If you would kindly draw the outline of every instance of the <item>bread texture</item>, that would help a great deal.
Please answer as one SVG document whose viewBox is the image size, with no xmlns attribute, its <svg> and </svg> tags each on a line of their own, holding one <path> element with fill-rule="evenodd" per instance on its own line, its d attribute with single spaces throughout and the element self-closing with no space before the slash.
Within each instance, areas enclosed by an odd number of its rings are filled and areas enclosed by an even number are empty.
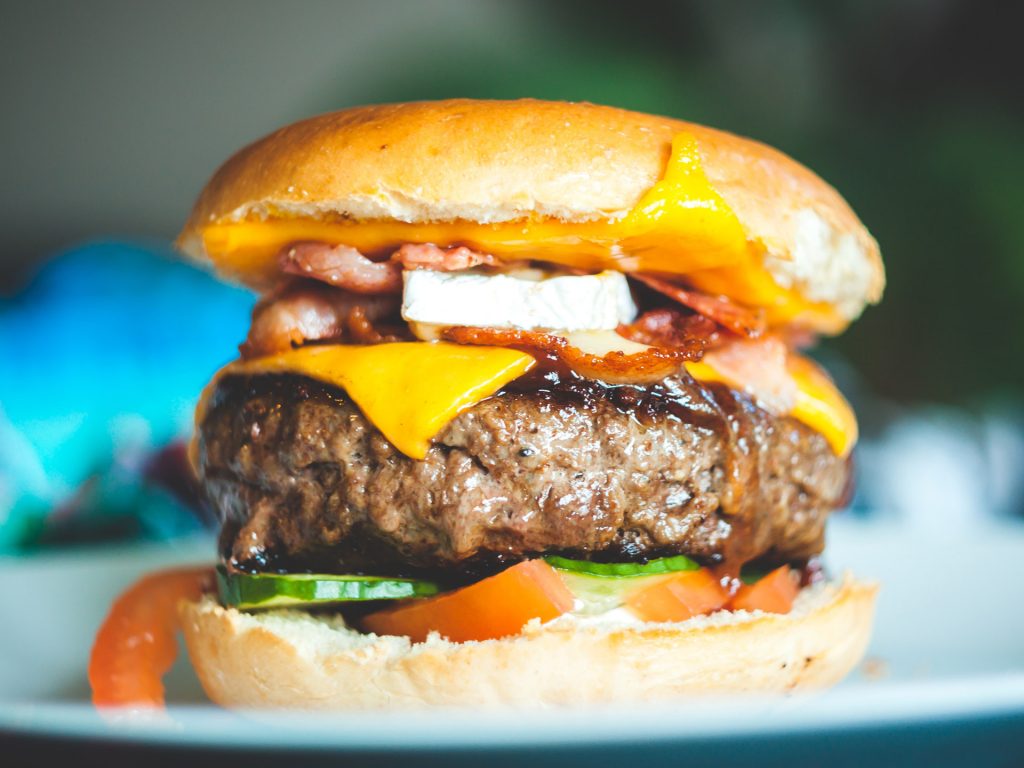
<svg viewBox="0 0 1024 768">
<path fill-rule="evenodd" d="M 201 233 L 203 226 L 252 218 L 283 217 L 369 221 L 498 223 L 532 217 L 571 222 L 614 220 L 626 214 L 663 175 L 675 135 L 688 131 L 697 141 L 708 180 L 737 216 L 750 242 L 762 249 L 765 266 L 778 284 L 798 291 L 808 300 L 832 305 L 849 321 L 881 296 L 885 277 L 877 244 L 841 196 L 818 176 L 785 155 L 758 142 L 696 124 L 587 103 L 451 100 L 353 108 L 316 117 L 284 127 L 238 152 L 218 170 L 202 192 L 179 239 L 179 246 L 195 258 L 204 259 Z"/>
<path fill-rule="evenodd" d="M 817 585 L 803 589 L 789 615 L 725 611 L 675 624 L 642 624 L 563 617 L 544 625 L 532 623 L 517 637 L 481 642 L 451 643 L 435 635 L 416 645 L 407 638 L 358 633 L 337 617 L 319 617 L 293 610 L 248 614 L 222 607 L 211 597 L 181 605 L 182 621 L 191 661 L 210 699 L 231 708 L 282 708 L 316 710 L 411 708 L 430 706 L 501 706 L 528 707 L 651 700 L 724 692 L 782 692 L 826 687 L 842 679 L 861 659 L 870 636 L 877 588 L 846 578 L 842 583 Z"/>
</svg>

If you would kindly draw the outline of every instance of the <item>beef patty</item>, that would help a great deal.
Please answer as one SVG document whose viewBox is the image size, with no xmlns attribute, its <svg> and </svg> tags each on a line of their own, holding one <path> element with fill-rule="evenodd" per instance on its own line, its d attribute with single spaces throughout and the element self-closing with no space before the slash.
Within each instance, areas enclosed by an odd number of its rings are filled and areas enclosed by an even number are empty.
<svg viewBox="0 0 1024 768">
<path fill-rule="evenodd" d="M 845 501 L 850 469 L 821 435 L 794 419 L 772 416 L 745 396 L 720 385 L 704 386 L 683 375 L 649 387 L 609 386 L 549 371 L 530 374 L 462 413 L 437 435 L 424 460 L 412 460 L 393 447 L 339 389 L 295 375 L 232 376 L 221 380 L 201 425 L 199 459 L 202 481 L 223 522 L 221 545 L 224 558 L 237 569 L 410 574 L 443 570 L 477 575 L 534 554 L 549 552 L 607 560 L 637 560 L 681 552 L 705 563 L 803 560 L 821 551 L 826 514 Z"/>
</svg>

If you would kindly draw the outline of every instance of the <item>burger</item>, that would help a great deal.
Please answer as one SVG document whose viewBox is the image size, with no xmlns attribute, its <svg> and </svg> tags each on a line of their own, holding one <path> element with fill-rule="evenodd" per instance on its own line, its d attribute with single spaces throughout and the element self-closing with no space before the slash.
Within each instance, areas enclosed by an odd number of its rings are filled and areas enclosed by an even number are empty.
<svg viewBox="0 0 1024 768">
<path fill-rule="evenodd" d="M 152 575 L 121 597 L 96 642 L 90 672 L 98 704 L 159 700 L 159 674 L 174 652 L 167 634 L 180 624 L 194 668 L 212 701 L 227 706 L 338 709 L 505 703 L 527 705 L 640 700 L 722 691 L 783 691 L 832 685 L 858 664 L 870 636 L 876 588 L 848 575 L 830 579 L 820 564 L 826 517 L 848 501 L 857 424 L 850 407 L 824 371 L 804 351 L 818 336 L 838 334 L 883 292 L 884 274 L 877 244 L 836 190 L 794 160 L 757 142 L 692 123 L 583 103 L 455 100 L 354 108 L 290 124 L 238 152 L 217 171 L 202 192 L 178 241 L 184 254 L 261 294 L 238 359 L 216 374 L 200 399 L 190 460 L 221 525 L 217 567 Z M 138 650 L 140 632 L 163 650 Z"/>
</svg>

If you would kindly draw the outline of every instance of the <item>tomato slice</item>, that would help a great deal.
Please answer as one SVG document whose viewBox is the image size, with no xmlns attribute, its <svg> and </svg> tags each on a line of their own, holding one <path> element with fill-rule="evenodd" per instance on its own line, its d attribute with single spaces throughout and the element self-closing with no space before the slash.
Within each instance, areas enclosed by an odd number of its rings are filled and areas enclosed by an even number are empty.
<svg viewBox="0 0 1024 768">
<path fill-rule="evenodd" d="M 518 564 L 500 573 L 463 588 L 435 597 L 410 601 L 397 607 L 385 609 L 366 616 L 362 621 L 363 628 L 378 635 L 404 635 L 416 642 L 424 642 L 430 632 L 436 632 L 453 642 L 475 641 L 500 638 L 518 634 L 526 623 L 534 619 L 549 621 L 573 608 L 573 596 L 553 567 L 541 560 L 530 560 Z"/>
<path fill-rule="evenodd" d="M 94 704 L 100 708 L 127 706 L 161 708 L 164 704 L 163 675 L 170 669 L 177 654 L 176 634 L 179 624 L 177 606 L 183 600 L 196 600 L 213 586 L 213 570 L 208 567 L 165 570 L 147 575 L 118 597 L 98 632 L 91 653 L 88 674 Z"/>
<path fill-rule="evenodd" d="M 630 595 L 626 600 L 626 606 L 641 620 L 654 622 L 677 622 L 718 610 L 728 602 L 729 596 L 717 577 L 707 567 L 698 570 L 680 572 L 667 576 L 653 584 Z"/>
<path fill-rule="evenodd" d="M 750 611 L 759 610 L 772 613 L 784 614 L 789 612 L 799 591 L 798 577 L 787 564 L 772 571 L 753 584 L 741 586 L 729 602 L 729 609 Z"/>
</svg>

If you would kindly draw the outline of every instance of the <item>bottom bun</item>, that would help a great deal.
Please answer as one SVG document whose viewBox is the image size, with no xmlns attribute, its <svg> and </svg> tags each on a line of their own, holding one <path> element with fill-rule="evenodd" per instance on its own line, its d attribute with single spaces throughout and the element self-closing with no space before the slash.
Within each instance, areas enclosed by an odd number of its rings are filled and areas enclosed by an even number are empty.
<svg viewBox="0 0 1024 768">
<path fill-rule="evenodd" d="M 789 615 L 754 612 L 721 612 L 679 623 L 626 623 L 612 619 L 563 617 L 546 624 L 530 623 L 519 636 L 482 642 L 452 643 L 435 636 L 414 645 L 406 637 L 366 635 L 346 626 L 342 619 L 284 610 L 249 614 L 221 607 L 212 597 L 182 605 L 183 628 L 191 659 L 206 692 L 214 702 L 227 707 L 332 710 L 430 706 L 502 705 L 525 706 L 649 700 L 693 694 L 745 691 L 776 692 L 821 688 L 840 681 L 862 658 L 871 632 L 877 588 L 847 578 L 840 584 L 821 584 L 803 589 Z"/>
</svg>

